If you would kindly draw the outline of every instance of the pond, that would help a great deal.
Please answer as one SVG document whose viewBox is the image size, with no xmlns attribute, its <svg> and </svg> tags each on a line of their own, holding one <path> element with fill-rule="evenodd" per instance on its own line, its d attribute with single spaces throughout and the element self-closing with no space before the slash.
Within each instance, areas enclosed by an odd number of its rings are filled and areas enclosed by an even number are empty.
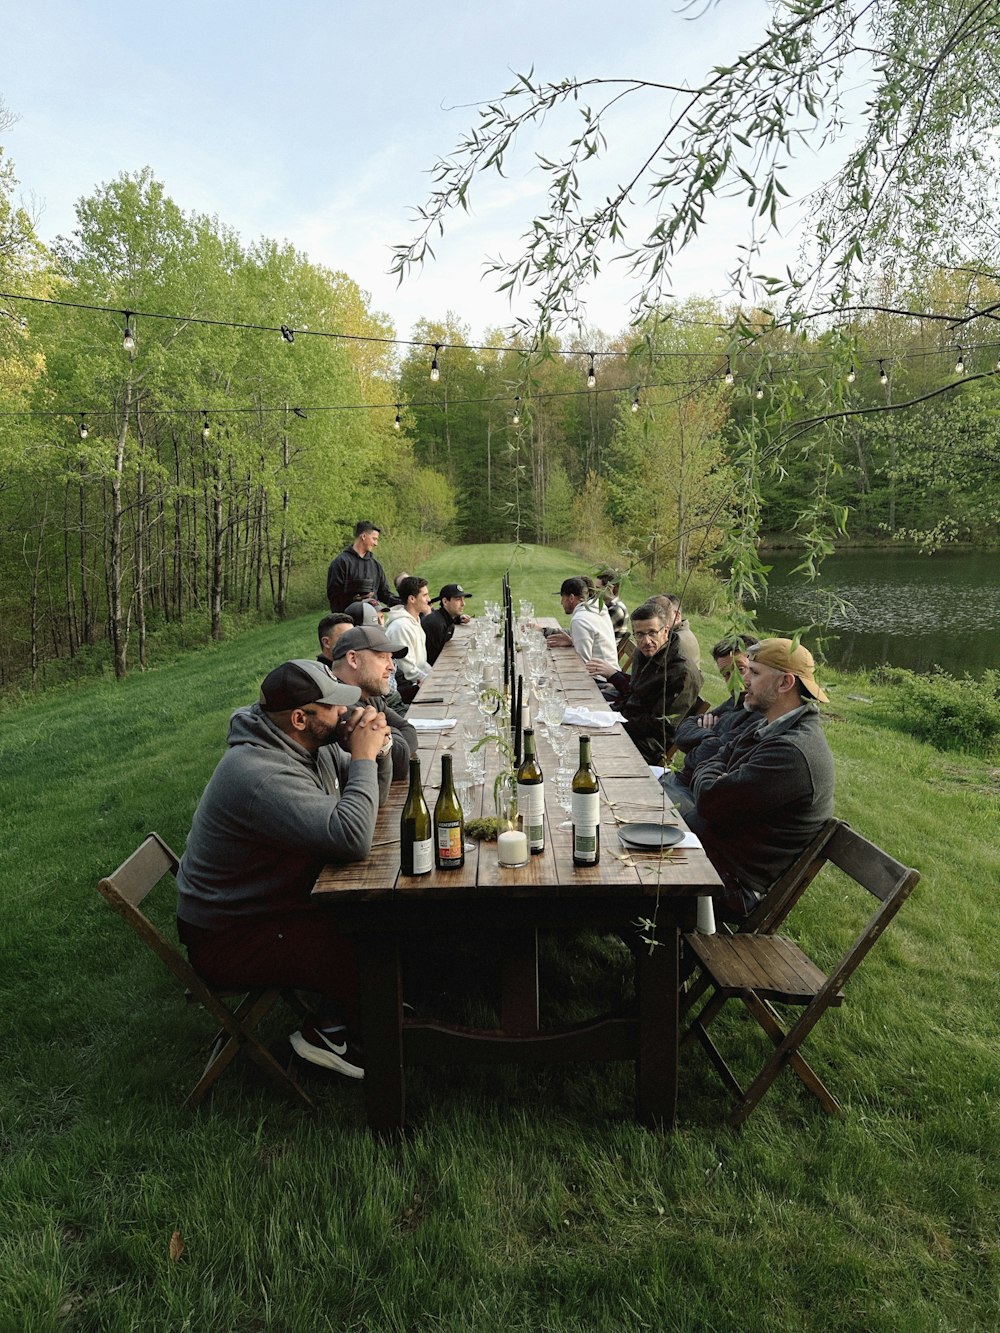
<svg viewBox="0 0 1000 1333">
<path fill-rule="evenodd" d="M 823 654 L 832 665 L 848 669 L 862 669 L 886 663 L 922 671 L 940 667 L 956 675 L 980 676 L 986 668 L 997 666 L 1000 643 L 1000 552 L 979 550 L 948 551 L 926 556 L 912 551 L 880 550 L 852 550 L 831 556 L 824 562 L 820 590 L 843 598 L 849 606 L 833 615 Z M 799 557 L 782 551 L 767 554 L 764 562 L 772 565 L 766 602 L 759 610 L 756 623 L 785 634 L 818 618 L 819 594 L 800 577 L 790 574 Z"/>
</svg>

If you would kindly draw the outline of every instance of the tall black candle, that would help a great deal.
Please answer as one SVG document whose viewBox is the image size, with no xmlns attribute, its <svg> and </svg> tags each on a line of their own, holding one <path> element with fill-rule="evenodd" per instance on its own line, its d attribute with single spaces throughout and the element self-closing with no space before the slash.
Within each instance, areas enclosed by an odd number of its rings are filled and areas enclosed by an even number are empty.
<svg viewBox="0 0 1000 1333">
<path fill-rule="evenodd" d="M 516 691 L 514 698 L 514 715 L 512 720 L 514 748 L 514 767 L 519 767 L 521 762 L 522 728 L 522 701 L 523 679 L 522 674 L 517 674 Z"/>
</svg>

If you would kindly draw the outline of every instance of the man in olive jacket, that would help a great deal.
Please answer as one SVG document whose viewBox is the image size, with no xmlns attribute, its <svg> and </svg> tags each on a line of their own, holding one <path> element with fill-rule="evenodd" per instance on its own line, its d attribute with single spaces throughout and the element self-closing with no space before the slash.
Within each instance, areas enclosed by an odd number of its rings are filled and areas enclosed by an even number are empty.
<svg viewBox="0 0 1000 1333">
<path fill-rule="evenodd" d="M 762 717 L 758 726 L 745 727 L 715 756 L 698 765 L 692 778 L 696 809 L 685 817 L 728 888 L 727 905 L 732 913 L 745 915 L 804 849 L 834 812 L 834 763 L 820 723 L 817 701 L 829 701 L 815 679 L 813 655 L 787 638 L 771 638 L 751 647 L 747 654 L 744 707 Z"/>
</svg>

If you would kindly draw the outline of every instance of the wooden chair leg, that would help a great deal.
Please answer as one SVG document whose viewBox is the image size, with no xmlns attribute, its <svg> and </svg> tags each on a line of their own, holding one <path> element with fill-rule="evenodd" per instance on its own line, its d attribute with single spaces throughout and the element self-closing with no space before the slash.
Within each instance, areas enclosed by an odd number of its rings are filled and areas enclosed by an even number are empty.
<svg viewBox="0 0 1000 1333">
<path fill-rule="evenodd" d="M 840 1114 L 843 1109 L 798 1048 L 791 1048 L 786 1051 L 785 1062 L 789 1064 L 806 1087 L 817 1098 L 826 1114 Z M 780 1016 L 769 1002 L 754 995 L 742 997 L 747 1007 L 777 1048 L 786 1040 L 787 1033 L 780 1023 Z"/>
<path fill-rule="evenodd" d="M 208 1063 L 201 1077 L 184 1102 L 185 1106 L 196 1107 L 204 1098 L 210 1088 L 231 1063 L 241 1049 L 266 1073 L 277 1080 L 308 1110 L 315 1110 L 315 1103 L 290 1074 L 269 1052 L 254 1033 L 255 1029 L 275 1004 L 281 992 L 273 988 L 249 993 L 232 1013 L 234 1024 L 221 1048 L 217 1039 Z"/>
</svg>

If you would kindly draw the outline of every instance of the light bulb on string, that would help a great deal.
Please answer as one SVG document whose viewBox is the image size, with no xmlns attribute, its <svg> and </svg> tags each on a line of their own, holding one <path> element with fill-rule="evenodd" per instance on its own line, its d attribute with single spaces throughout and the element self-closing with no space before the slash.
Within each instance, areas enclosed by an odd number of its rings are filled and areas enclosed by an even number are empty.
<svg viewBox="0 0 1000 1333">
<path fill-rule="evenodd" d="M 86 440 L 89 434 L 85 419 L 85 414 L 80 413 L 78 431 L 80 440 Z"/>
<path fill-rule="evenodd" d="M 728 386 L 733 386 L 735 377 L 732 370 L 731 359 L 727 354 L 726 361 L 726 368 L 724 378 L 725 384 Z"/>
<path fill-rule="evenodd" d="M 401 428 L 400 405 L 396 403 L 396 411 L 393 426 L 394 430 L 398 432 Z"/>
<path fill-rule="evenodd" d="M 879 366 L 879 376 L 880 384 L 884 386 L 888 385 L 888 374 L 885 369 L 884 365 L 884 361 L 881 357 L 878 362 Z"/>
<path fill-rule="evenodd" d="M 633 393 L 633 398 L 631 404 L 631 411 L 636 414 L 639 410 L 640 405 L 639 392 L 639 388 L 637 385 Z"/>
<path fill-rule="evenodd" d="M 590 362 L 587 375 L 587 387 L 591 389 L 595 387 L 596 383 L 595 352 L 590 352 Z"/>
<path fill-rule="evenodd" d="M 755 392 L 755 396 L 758 401 L 764 399 L 764 391 L 763 386 L 759 385 L 758 386 Z"/>
<path fill-rule="evenodd" d="M 514 408 L 512 416 L 512 424 L 516 426 L 520 423 L 520 396 L 515 396 L 514 403 Z"/>
<path fill-rule="evenodd" d="M 957 354 L 955 368 L 955 373 L 960 375 L 965 373 L 965 364 L 963 348 L 959 345 L 957 349 Z"/>
<path fill-rule="evenodd" d="M 294 330 L 288 326 L 282 324 L 280 327 L 280 332 L 282 340 L 287 343 L 290 344 L 294 343 Z"/>
<path fill-rule="evenodd" d="M 210 438 L 211 431 L 207 411 L 203 410 L 202 415 L 203 420 L 201 430 L 202 439 L 206 441 Z"/>
<path fill-rule="evenodd" d="M 856 370 L 854 364 L 852 363 L 846 377 L 847 384 L 854 384 L 856 380 Z"/>
<path fill-rule="evenodd" d="M 996 365 L 996 370 L 1000 372 L 1000 358 L 999 356 Z"/>
<path fill-rule="evenodd" d="M 136 344 L 135 333 L 131 325 L 132 313 L 127 310 L 123 312 L 125 323 L 122 341 L 122 348 L 130 355 L 134 355 L 136 348 Z"/>
<path fill-rule="evenodd" d="M 440 371 L 438 361 L 438 354 L 440 350 L 440 344 L 434 343 L 434 353 L 430 370 L 430 380 L 433 382 L 438 382 L 440 378 Z"/>
</svg>

